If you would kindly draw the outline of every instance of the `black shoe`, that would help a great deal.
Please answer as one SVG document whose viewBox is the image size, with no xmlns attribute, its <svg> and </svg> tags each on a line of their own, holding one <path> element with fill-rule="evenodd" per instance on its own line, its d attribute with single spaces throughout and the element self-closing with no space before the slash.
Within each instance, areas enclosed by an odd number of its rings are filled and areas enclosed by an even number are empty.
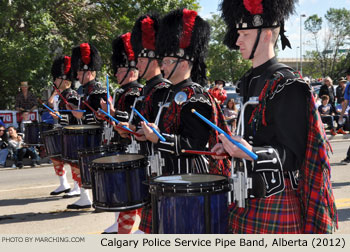
<svg viewBox="0 0 350 252">
<path fill-rule="evenodd" d="M 70 188 L 60 191 L 57 192 L 53 191 L 49 194 L 51 195 L 58 195 L 62 193 L 68 193 L 70 190 Z"/>
<path fill-rule="evenodd" d="M 342 163 L 350 163 L 350 158 L 346 157 L 348 158 L 345 158 L 345 159 L 340 162 Z"/>
<path fill-rule="evenodd" d="M 21 169 L 23 168 L 23 164 L 21 163 L 22 164 L 18 164 L 18 168 Z"/>
<path fill-rule="evenodd" d="M 67 209 L 72 209 L 76 210 L 83 209 L 91 208 L 92 206 L 91 204 L 87 205 L 82 205 L 82 206 L 74 204 L 69 204 L 71 205 L 67 205 Z"/>
<path fill-rule="evenodd" d="M 118 234 L 118 232 L 103 232 L 100 234 Z"/>
<path fill-rule="evenodd" d="M 66 194 L 61 197 L 63 198 L 67 198 L 80 197 L 80 194 L 78 194 L 72 195 Z"/>
</svg>

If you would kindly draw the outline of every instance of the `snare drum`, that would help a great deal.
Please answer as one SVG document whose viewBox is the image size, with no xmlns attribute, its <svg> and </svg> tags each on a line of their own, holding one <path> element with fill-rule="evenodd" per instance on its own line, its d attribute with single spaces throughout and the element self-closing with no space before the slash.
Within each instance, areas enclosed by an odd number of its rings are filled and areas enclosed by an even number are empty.
<svg viewBox="0 0 350 252">
<path fill-rule="evenodd" d="M 149 197 L 148 188 L 145 184 L 141 183 L 146 180 L 146 170 L 148 163 L 147 158 L 144 156 L 136 154 L 125 154 L 99 158 L 93 161 L 91 167 L 93 203 L 94 207 L 99 210 L 116 212 L 121 211 L 125 211 L 139 208 L 147 204 Z"/>
<path fill-rule="evenodd" d="M 43 132 L 42 135 L 44 145 L 46 150 L 47 156 L 57 158 L 61 157 L 62 149 L 62 129 L 60 128 L 55 128 L 57 129 L 48 130 Z"/>
<path fill-rule="evenodd" d="M 189 233 L 193 234 L 216 233 L 227 233 L 228 213 L 228 197 L 229 185 L 228 178 L 222 175 L 202 174 L 178 174 L 180 175 L 160 176 L 150 179 L 150 188 L 152 207 L 152 233 L 173 234 L 184 234 Z"/>
<path fill-rule="evenodd" d="M 24 141 L 26 144 L 30 145 L 34 145 L 43 144 L 43 142 L 41 138 L 41 134 L 44 132 L 53 128 L 53 126 L 52 124 L 44 123 L 31 122 L 27 123 L 24 123 L 25 136 Z"/>
<path fill-rule="evenodd" d="M 102 137 L 102 130 L 99 126 L 91 125 L 71 125 L 63 127 L 62 132 L 62 142 L 63 146 L 62 153 L 63 158 L 65 161 L 77 163 L 78 161 L 78 150 L 82 149 L 95 148 L 101 145 Z"/>
<path fill-rule="evenodd" d="M 104 146 L 100 146 L 96 148 L 80 150 L 78 150 L 79 162 L 80 173 L 81 177 L 82 187 L 86 189 L 91 189 L 91 177 L 90 166 L 92 161 L 98 158 L 103 157 L 111 156 L 119 154 L 124 153 L 126 148 L 124 146 L 117 144 L 109 144 L 111 145 Z"/>
</svg>

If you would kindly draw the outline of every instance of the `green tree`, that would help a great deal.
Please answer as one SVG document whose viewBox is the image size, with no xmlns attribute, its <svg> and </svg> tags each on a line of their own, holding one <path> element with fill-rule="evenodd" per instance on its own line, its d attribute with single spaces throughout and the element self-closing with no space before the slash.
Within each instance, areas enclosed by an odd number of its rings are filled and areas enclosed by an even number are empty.
<svg viewBox="0 0 350 252">
<path fill-rule="evenodd" d="M 130 0 L 126 1 L 104 0 L 29 0 L 13 1 L 5 0 L 0 2 L 0 88 L 1 92 L 0 109 L 14 108 L 14 97 L 18 91 L 19 81 L 28 80 L 33 92 L 39 96 L 43 90 L 51 86 L 50 70 L 53 59 L 62 53 L 70 56 L 72 47 L 83 42 L 91 42 L 99 49 L 103 62 L 102 80 L 107 72 L 111 73 L 110 69 L 111 45 L 112 40 L 119 35 L 131 30 L 137 17 L 151 11 L 157 11 L 162 14 L 179 7 L 198 9 L 199 5 L 196 0 Z M 113 77 L 110 84 L 113 85 Z"/>
<path fill-rule="evenodd" d="M 224 79 L 225 81 L 234 83 L 241 78 L 244 73 L 250 68 L 251 64 L 249 61 L 243 60 L 239 51 L 233 51 L 229 49 L 223 44 L 223 40 L 226 32 L 226 27 L 224 22 L 219 15 L 213 15 L 211 19 L 208 20 L 211 26 L 211 39 L 210 41 L 207 62 L 209 73 L 209 78 L 212 82 L 217 79 Z"/>
<path fill-rule="evenodd" d="M 350 32 L 350 11 L 344 8 L 342 9 L 337 9 L 331 8 L 326 12 L 325 18 L 327 21 L 328 28 L 324 35 L 322 47 L 319 45 L 323 23 L 322 19 L 316 15 L 310 16 L 305 22 L 305 29 L 312 34 L 313 40 L 315 45 L 315 49 L 306 53 L 306 58 L 310 59 L 314 62 L 305 68 L 305 72 L 314 77 L 329 76 L 334 79 L 336 79 L 342 75 L 344 68 L 350 64 L 346 63 L 350 56 L 349 52 L 345 46 L 349 44 Z"/>
</svg>

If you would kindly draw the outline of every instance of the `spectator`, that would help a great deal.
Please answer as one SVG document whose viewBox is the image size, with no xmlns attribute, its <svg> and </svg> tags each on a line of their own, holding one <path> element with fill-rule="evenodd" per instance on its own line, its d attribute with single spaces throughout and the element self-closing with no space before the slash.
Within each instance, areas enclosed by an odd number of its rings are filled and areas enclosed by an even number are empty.
<svg viewBox="0 0 350 252">
<path fill-rule="evenodd" d="M 339 118 L 341 114 L 343 105 L 343 103 L 345 103 L 344 99 L 341 104 L 337 104 L 335 108 L 336 112 L 336 114 L 334 117 L 334 119 L 338 122 L 337 133 L 340 134 L 348 134 L 343 130 L 349 130 L 349 106 L 347 106 L 345 112 L 343 116 L 343 121 L 340 121 Z"/>
<path fill-rule="evenodd" d="M 225 119 L 227 123 L 230 127 L 232 133 L 234 133 L 236 129 L 237 118 L 238 114 L 238 110 L 236 107 L 235 101 L 232 97 L 227 103 L 227 107 L 224 109 L 224 113 Z"/>
<path fill-rule="evenodd" d="M 215 85 L 213 89 L 209 90 L 209 92 L 214 98 L 217 103 L 221 106 L 223 105 L 227 97 L 226 91 L 222 88 L 225 86 L 225 81 L 221 80 L 215 80 Z"/>
<path fill-rule="evenodd" d="M 322 103 L 318 108 L 318 110 L 321 115 L 322 122 L 327 124 L 330 129 L 330 132 L 333 136 L 337 134 L 335 131 L 334 126 L 334 120 L 333 115 L 335 114 L 335 110 L 333 106 L 329 103 L 329 97 L 326 95 L 322 95 L 321 97 Z"/>
<path fill-rule="evenodd" d="M 339 85 L 338 86 L 336 89 L 336 95 L 337 103 L 340 104 L 344 101 L 344 93 L 346 85 L 347 80 L 345 79 L 347 78 L 341 77 L 338 82 Z"/>
<path fill-rule="evenodd" d="M 2 125 L 0 125 L 0 168 L 5 167 L 6 160 L 8 153 L 8 145 L 6 131 L 4 126 Z"/>
<path fill-rule="evenodd" d="M 37 98 L 28 90 L 29 86 L 27 81 L 22 81 L 20 85 L 21 93 L 17 94 L 15 104 L 15 108 L 20 114 L 19 118 L 19 122 L 26 121 L 30 120 L 29 119 L 29 113 L 36 109 L 37 109 Z"/>
<path fill-rule="evenodd" d="M 350 69 L 349 67 L 346 71 L 346 77 L 347 81 L 346 86 L 344 93 L 344 101 L 342 104 L 342 109 L 341 114 L 339 118 L 339 121 L 342 122 L 346 111 L 348 107 L 350 98 Z M 340 162 L 346 164 L 350 163 L 350 145 L 347 151 L 346 158 Z"/>
<path fill-rule="evenodd" d="M 9 137 L 9 141 L 8 143 L 10 148 L 13 152 L 15 157 L 16 166 L 21 169 L 23 166 L 23 159 L 24 157 L 28 157 L 30 156 L 32 160 L 32 167 L 35 167 L 36 164 L 38 164 L 39 158 L 35 151 L 34 151 L 26 145 L 23 141 L 23 137 L 21 134 L 17 134 L 17 130 L 12 126 L 11 125 L 8 129 Z"/>
<path fill-rule="evenodd" d="M 326 95 L 329 97 L 329 102 L 334 108 L 335 104 L 335 96 L 334 92 L 333 83 L 332 79 L 328 76 L 324 79 L 324 83 L 321 87 L 319 93 L 319 97 L 323 97 L 321 96 Z"/>
</svg>

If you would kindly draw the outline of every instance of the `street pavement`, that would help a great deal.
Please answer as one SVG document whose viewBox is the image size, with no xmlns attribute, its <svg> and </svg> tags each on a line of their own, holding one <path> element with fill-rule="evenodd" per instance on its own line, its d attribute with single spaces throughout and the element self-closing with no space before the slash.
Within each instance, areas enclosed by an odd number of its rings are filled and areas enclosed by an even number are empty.
<svg viewBox="0 0 350 252">
<path fill-rule="evenodd" d="M 64 199 L 60 196 L 50 196 L 49 193 L 57 187 L 59 181 L 54 172 L 53 166 L 50 165 L 42 166 L 35 168 L 26 167 L 23 169 L 6 168 L 0 169 L 0 234 L 66 234 L 70 235 L 79 234 L 96 234 L 100 233 L 114 221 L 114 213 L 108 212 L 103 212 L 97 213 L 93 209 L 80 211 L 74 210 L 66 210 L 66 206 L 79 198 Z M 335 197 L 339 215 L 339 229 L 335 232 L 338 234 L 350 234 L 350 164 L 345 165 L 341 164 L 341 160 L 345 158 L 346 151 L 350 143 L 349 139 L 350 135 L 331 137 L 331 143 L 334 153 L 330 155 L 330 159 L 332 168 L 332 180 Z M 70 167 L 66 165 L 67 176 L 73 187 L 73 181 L 71 177 Z"/>
</svg>

